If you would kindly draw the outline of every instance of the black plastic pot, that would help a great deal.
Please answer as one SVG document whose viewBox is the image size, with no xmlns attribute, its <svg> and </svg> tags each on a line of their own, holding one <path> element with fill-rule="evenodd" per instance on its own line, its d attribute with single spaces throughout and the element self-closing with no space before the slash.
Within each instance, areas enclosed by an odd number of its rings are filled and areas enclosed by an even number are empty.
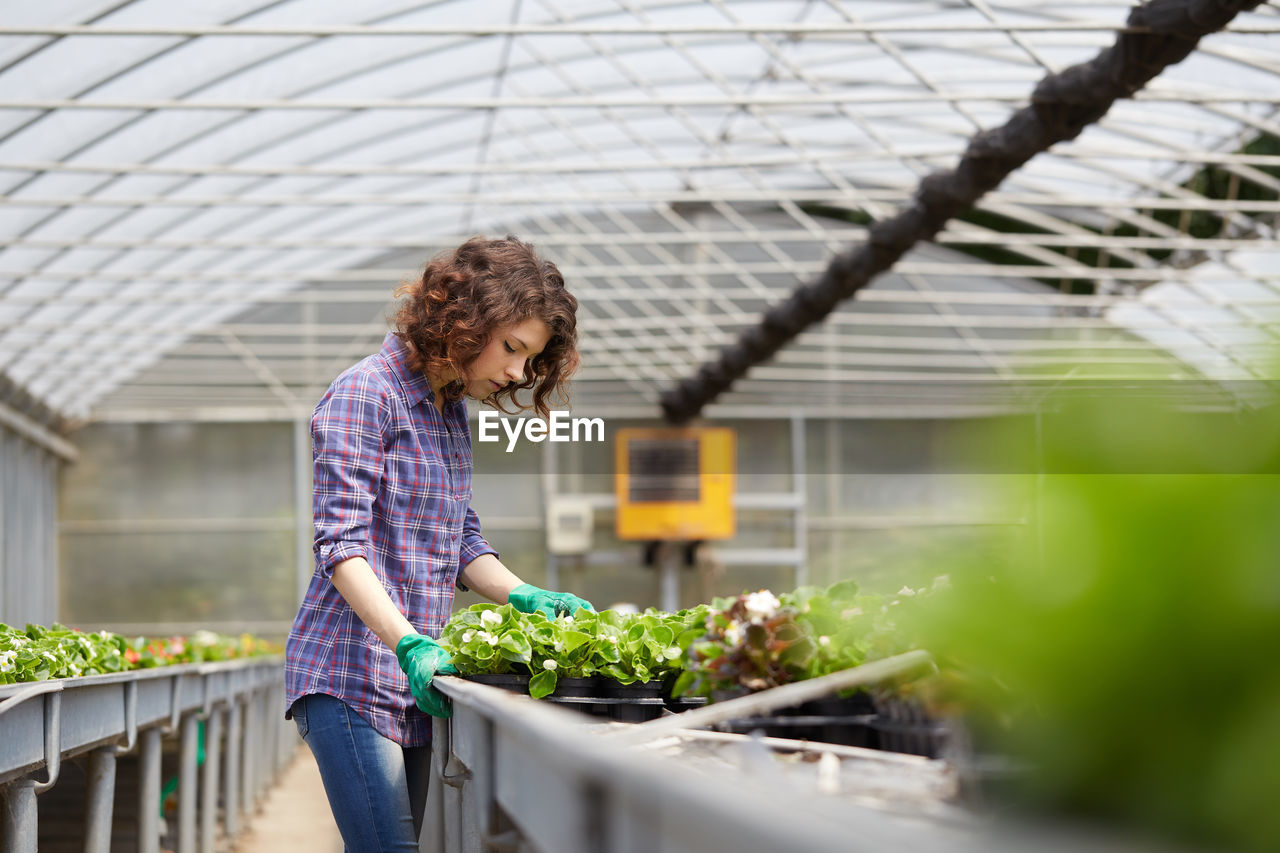
<svg viewBox="0 0 1280 853">
<path fill-rule="evenodd" d="M 764 736 L 870 748 L 880 748 L 878 733 L 872 725 L 876 719 L 875 710 L 871 697 L 860 692 L 850 697 L 829 696 L 780 710 L 772 714 L 733 719 L 714 725 L 718 730 L 742 734 L 759 732 Z M 746 694 L 745 690 L 719 691 L 712 696 L 717 702 L 726 701 Z"/>
<path fill-rule="evenodd" d="M 666 697 L 663 702 L 667 708 L 674 713 L 679 713 L 701 707 L 705 706 L 708 702 L 708 698 L 701 696 L 683 696 L 681 697 Z"/>
<path fill-rule="evenodd" d="M 616 699 L 608 704 L 610 719 L 615 721 L 636 723 L 649 721 L 662 716 L 665 710 L 665 705 L 660 698 L 647 697 L 643 699 Z"/>
<path fill-rule="evenodd" d="M 507 673 L 505 674 L 476 674 L 460 675 L 461 678 L 512 692 L 528 694 L 529 674 Z"/>
<path fill-rule="evenodd" d="M 874 715 L 831 716 L 827 715 L 785 715 L 781 715 L 732 719 L 716 725 L 717 730 L 746 734 L 759 731 L 763 736 L 869 748 L 879 748 L 878 733 L 873 727 Z"/>
<path fill-rule="evenodd" d="M 918 703 L 894 697 L 876 697 L 874 701 L 877 714 L 871 725 L 878 734 L 881 749 L 936 758 L 947 745 L 951 733 L 949 724 L 931 717 Z"/>
<path fill-rule="evenodd" d="M 557 678 L 556 690 L 544 699 L 587 714 L 621 722 L 642 722 L 657 718 L 667 711 L 660 680 L 640 684 L 624 685 L 609 678 Z M 478 674 L 461 676 L 466 679 L 513 692 L 528 694 L 529 675 L 520 674 Z M 704 704 L 705 700 L 697 699 L 679 709 L 684 710 L 697 704 Z"/>
<path fill-rule="evenodd" d="M 843 717 L 872 715 L 876 713 L 876 708 L 870 695 L 864 692 L 858 692 L 849 697 L 842 697 L 835 695 L 822 697 L 782 711 L 782 715 L 797 716 L 820 716 Z"/>
<path fill-rule="evenodd" d="M 633 699 L 642 698 L 661 699 L 663 695 L 663 681 L 655 680 L 625 684 L 609 678 L 600 678 L 598 683 L 599 695 L 610 698 Z"/>
<path fill-rule="evenodd" d="M 559 677 L 554 691 L 550 696 L 559 698 L 574 697 L 592 697 L 600 695 L 596 679 L 589 677 Z"/>
</svg>

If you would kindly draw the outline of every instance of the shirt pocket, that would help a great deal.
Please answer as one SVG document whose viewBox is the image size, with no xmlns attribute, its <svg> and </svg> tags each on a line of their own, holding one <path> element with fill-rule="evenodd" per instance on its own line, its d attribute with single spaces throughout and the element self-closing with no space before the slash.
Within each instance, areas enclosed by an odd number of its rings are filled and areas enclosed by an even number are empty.
<svg viewBox="0 0 1280 853">
<path fill-rule="evenodd" d="M 384 477 L 384 490 L 392 524 L 411 528 L 438 525 L 441 519 L 441 504 L 446 503 L 451 491 L 448 472 L 444 461 L 435 447 L 405 444 L 396 446 L 388 455 Z"/>
</svg>

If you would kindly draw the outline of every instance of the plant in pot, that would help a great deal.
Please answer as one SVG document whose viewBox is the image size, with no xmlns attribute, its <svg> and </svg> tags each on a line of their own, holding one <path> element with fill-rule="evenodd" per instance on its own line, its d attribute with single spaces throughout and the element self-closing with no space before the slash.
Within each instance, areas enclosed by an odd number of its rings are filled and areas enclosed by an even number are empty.
<svg viewBox="0 0 1280 853">
<path fill-rule="evenodd" d="M 580 611 L 575 615 L 549 619 L 540 613 L 524 614 L 509 606 L 483 603 L 454 614 L 442 633 L 441 644 L 450 652 L 461 675 L 493 683 L 500 676 L 526 680 L 529 694 L 537 699 L 550 695 L 598 695 L 604 691 L 648 689 L 657 695 L 662 679 L 680 671 L 686 648 L 703 629 L 691 627 L 705 619 L 705 606 L 669 615 L 652 609 L 640 614 L 624 614 L 614 611 Z"/>
</svg>

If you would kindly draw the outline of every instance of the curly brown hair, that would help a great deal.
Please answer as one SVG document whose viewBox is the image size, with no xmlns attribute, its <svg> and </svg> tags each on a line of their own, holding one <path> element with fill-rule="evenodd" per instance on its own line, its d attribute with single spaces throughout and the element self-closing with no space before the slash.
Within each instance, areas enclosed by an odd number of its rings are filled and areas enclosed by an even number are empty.
<svg viewBox="0 0 1280 853">
<path fill-rule="evenodd" d="M 504 387 L 486 400 L 508 415 L 532 408 L 544 419 L 549 415 L 548 397 L 567 403 L 566 381 L 578 367 L 576 324 L 577 301 L 565 288 L 563 277 L 554 264 L 539 257 L 532 246 L 509 234 L 504 240 L 473 237 L 454 250 L 438 254 L 426 266 L 420 279 L 397 288 L 395 296 L 402 300 L 391 322 L 397 335 L 410 345 L 409 367 L 431 375 L 465 376 L 467 367 L 477 358 L 496 329 L 536 318 L 547 324 L 551 336 L 544 350 L 526 364 L 523 382 Z M 465 387 L 461 379 L 445 385 L 444 394 L 448 401 L 461 399 Z M 521 404 L 514 395 L 524 389 L 533 389 L 531 404 Z"/>
</svg>

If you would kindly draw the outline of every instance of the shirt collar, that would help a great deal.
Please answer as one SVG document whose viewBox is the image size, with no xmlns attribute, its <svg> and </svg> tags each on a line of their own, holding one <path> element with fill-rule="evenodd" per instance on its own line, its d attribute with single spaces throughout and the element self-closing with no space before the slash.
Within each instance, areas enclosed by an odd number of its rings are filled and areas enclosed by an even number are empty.
<svg viewBox="0 0 1280 853">
<path fill-rule="evenodd" d="M 408 364 L 408 347 L 395 332 L 389 332 L 384 339 L 381 354 L 399 381 L 405 393 L 407 402 L 410 407 L 416 406 L 424 400 L 434 402 L 434 393 L 425 374 L 411 369 Z"/>
</svg>

